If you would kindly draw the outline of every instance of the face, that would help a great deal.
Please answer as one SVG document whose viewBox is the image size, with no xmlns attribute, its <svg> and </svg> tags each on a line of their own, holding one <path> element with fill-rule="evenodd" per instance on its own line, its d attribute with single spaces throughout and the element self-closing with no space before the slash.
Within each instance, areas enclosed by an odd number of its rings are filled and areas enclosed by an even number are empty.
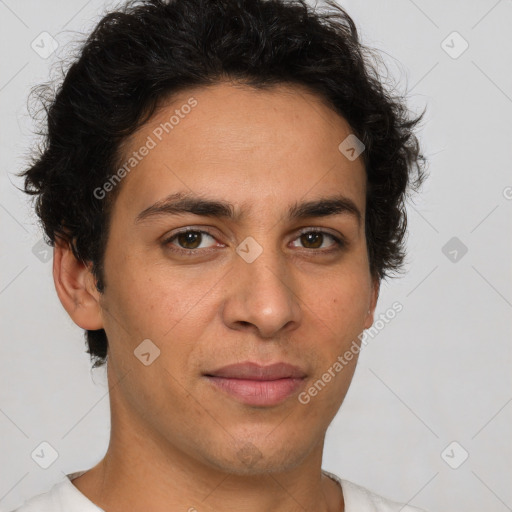
<svg viewBox="0 0 512 512">
<path fill-rule="evenodd" d="M 348 160 L 337 147 L 352 132 L 349 125 L 315 96 L 295 87 L 280 86 L 264 91 L 224 83 L 209 87 L 188 90 L 165 105 L 123 146 L 127 172 L 113 207 L 105 260 L 105 293 L 99 297 L 102 321 L 109 340 L 108 371 L 121 380 L 110 394 L 124 421 L 167 448 L 208 466 L 242 474 L 295 467 L 317 448 L 348 391 L 358 353 L 342 365 L 339 358 L 358 343 L 358 335 L 371 325 L 378 290 L 370 275 L 364 227 L 366 180 L 362 159 Z M 217 369 L 246 361 L 265 366 L 281 362 L 296 366 L 297 374 L 275 375 L 280 381 L 229 378 Z M 204 206 L 197 200 L 231 204 Z M 331 201 L 321 209 L 318 201 Z"/>
</svg>

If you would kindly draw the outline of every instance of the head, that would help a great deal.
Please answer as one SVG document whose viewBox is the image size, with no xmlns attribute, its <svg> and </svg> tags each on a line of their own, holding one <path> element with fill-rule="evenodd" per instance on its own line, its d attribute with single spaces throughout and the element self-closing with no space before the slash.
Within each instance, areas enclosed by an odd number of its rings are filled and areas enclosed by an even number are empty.
<svg viewBox="0 0 512 512">
<path fill-rule="evenodd" d="M 254 461 L 252 471 L 297 464 L 311 452 L 339 408 L 352 380 L 356 356 L 306 405 L 295 399 L 270 407 L 244 406 L 211 386 L 206 377 L 222 365 L 251 360 L 266 364 L 282 360 L 302 368 L 306 387 L 318 380 L 372 323 L 381 280 L 401 270 L 404 264 L 405 198 L 424 180 L 423 162 L 413 130 L 422 117 L 411 118 L 403 98 L 391 96 L 380 81 L 369 50 L 362 46 L 352 19 L 333 2 L 326 12 L 314 11 L 302 1 L 186 0 L 167 2 L 154 0 L 132 3 L 102 19 L 67 72 L 56 94 L 47 98 L 48 127 L 44 146 L 25 173 L 25 191 L 37 196 L 36 209 L 49 242 L 55 246 L 54 277 L 60 300 L 74 321 L 85 330 L 88 349 L 96 367 L 109 362 L 109 370 L 124 378 L 115 394 L 118 408 L 138 415 L 139 426 L 176 443 L 194 457 L 215 466 L 243 472 L 245 461 L 236 462 L 225 446 L 235 440 L 236 454 L 249 445 L 265 456 Z M 137 355 L 141 345 L 153 361 L 147 367 Z M 220 428 L 208 413 L 216 411 L 230 428 Z M 298 422 L 304 427 L 292 434 L 288 426 Z"/>
</svg>

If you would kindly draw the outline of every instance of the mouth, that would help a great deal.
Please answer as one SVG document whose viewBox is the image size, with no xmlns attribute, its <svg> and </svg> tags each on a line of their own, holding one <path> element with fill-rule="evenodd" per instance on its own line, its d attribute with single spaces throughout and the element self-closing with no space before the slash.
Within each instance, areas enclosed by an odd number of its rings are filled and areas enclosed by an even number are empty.
<svg viewBox="0 0 512 512">
<path fill-rule="evenodd" d="M 222 391 L 228 396 L 244 404 L 253 406 L 268 407 L 278 405 L 297 393 L 304 383 L 307 374 L 298 367 L 285 363 L 276 363 L 265 367 L 253 362 L 247 362 L 233 365 L 229 365 L 213 371 L 205 373 L 204 377 L 217 389 Z"/>
</svg>

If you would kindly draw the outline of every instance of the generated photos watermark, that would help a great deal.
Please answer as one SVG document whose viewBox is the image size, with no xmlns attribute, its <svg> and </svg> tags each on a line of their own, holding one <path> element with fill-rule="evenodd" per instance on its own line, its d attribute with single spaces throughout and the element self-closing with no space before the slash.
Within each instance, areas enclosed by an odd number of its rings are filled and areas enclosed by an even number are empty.
<svg viewBox="0 0 512 512">
<path fill-rule="evenodd" d="M 152 135 L 148 135 L 144 144 L 137 150 L 132 153 L 115 173 L 107 179 L 103 185 L 94 189 L 93 194 L 95 198 L 101 200 L 105 198 L 107 194 L 113 190 L 117 184 L 135 168 L 150 152 L 153 149 L 164 139 L 165 135 L 169 134 L 191 111 L 198 103 L 194 97 L 190 97 L 179 109 L 175 109 L 174 114 L 170 117 L 168 121 L 161 123 L 152 131 Z"/>
<path fill-rule="evenodd" d="M 403 306 L 400 302 L 396 301 L 385 312 L 380 314 L 379 317 L 369 329 L 365 330 L 357 336 L 359 341 L 353 340 L 351 346 L 341 355 L 337 359 L 322 375 L 319 379 L 306 390 L 302 392 L 298 395 L 298 401 L 304 405 L 309 403 L 312 397 L 316 396 L 338 374 L 359 354 L 362 346 L 366 346 L 371 338 L 372 339 L 392 321 L 403 308 Z"/>
</svg>

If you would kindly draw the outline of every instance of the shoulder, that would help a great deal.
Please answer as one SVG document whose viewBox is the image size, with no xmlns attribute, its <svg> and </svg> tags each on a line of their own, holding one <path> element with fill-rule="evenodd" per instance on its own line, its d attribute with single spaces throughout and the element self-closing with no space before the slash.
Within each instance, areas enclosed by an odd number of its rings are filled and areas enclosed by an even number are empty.
<svg viewBox="0 0 512 512">
<path fill-rule="evenodd" d="M 426 512 L 421 509 L 402 503 L 392 501 L 348 480 L 342 479 L 335 475 L 324 470 L 323 472 L 338 482 L 341 486 L 343 493 L 345 504 L 345 512 Z"/>
<path fill-rule="evenodd" d="M 346 508 L 346 512 L 364 510 L 370 512 L 424 512 L 423 510 L 406 504 L 395 502 L 376 494 L 369 490 L 347 480 L 342 480 L 342 487 L 345 499 Z"/>
<path fill-rule="evenodd" d="M 18 508 L 11 512 L 104 512 L 93 503 L 76 488 L 71 482 L 72 479 L 84 473 L 84 471 L 68 474 L 65 479 L 54 484 L 53 487 L 46 492 L 39 494 L 29 499 L 22 505 Z"/>
<path fill-rule="evenodd" d="M 11 512 L 57 512 L 62 509 L 58 500 L 59 486 L 63 485 L 64 482 L 59 482 L 46 492 L 37 495 L 27 500 L 18 508 L 17 508 Z"/>
</svg>

